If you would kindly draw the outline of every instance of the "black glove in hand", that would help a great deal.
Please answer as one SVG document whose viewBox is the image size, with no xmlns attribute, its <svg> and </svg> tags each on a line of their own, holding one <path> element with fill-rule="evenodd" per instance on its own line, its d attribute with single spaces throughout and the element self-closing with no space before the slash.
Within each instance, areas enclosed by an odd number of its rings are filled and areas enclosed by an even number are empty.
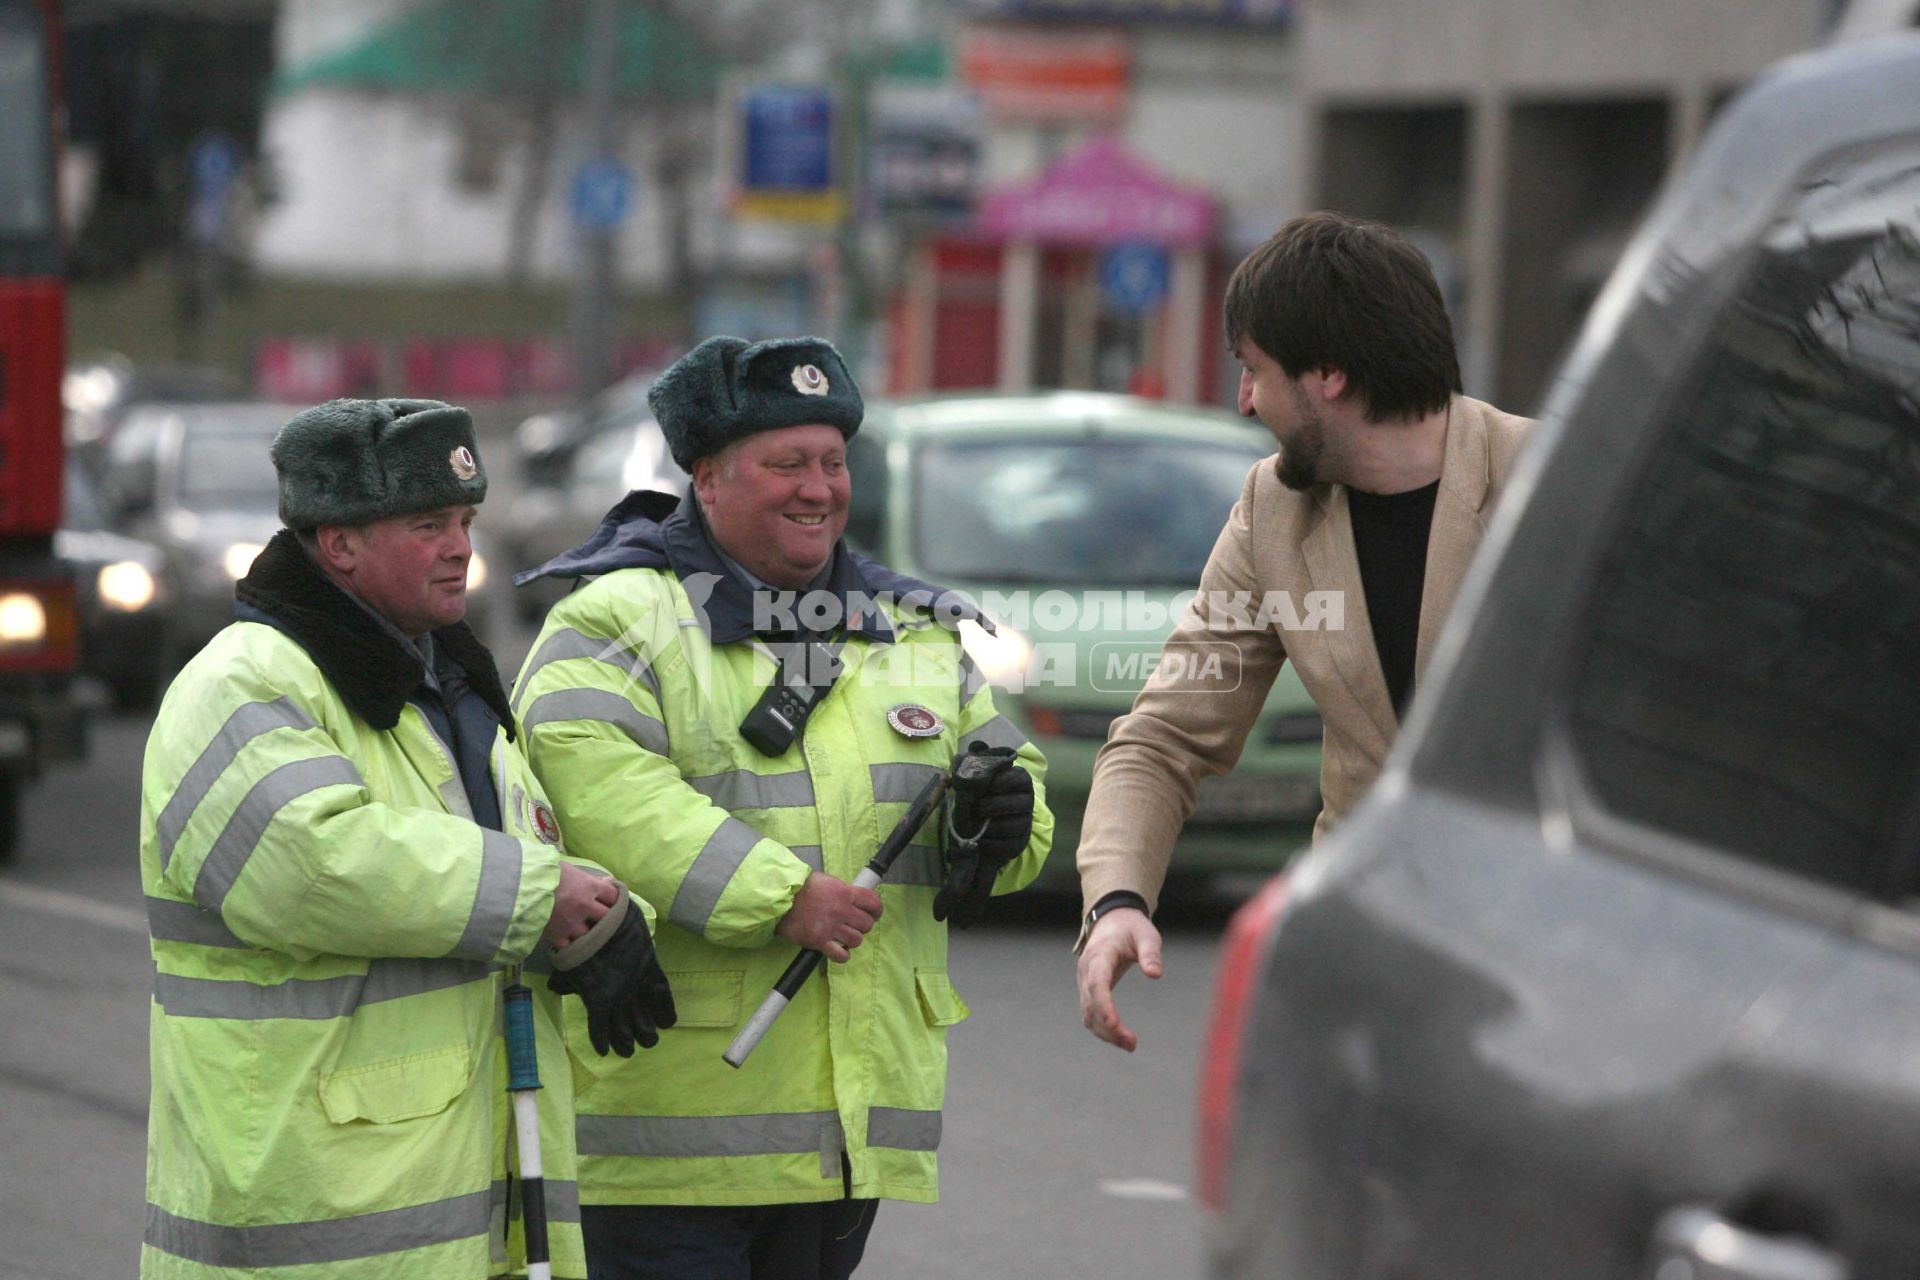
<svg viewBox="0 0 1920 1280">
<path fill-rule="evenodd" d="M 587 1009 L 589 1038 L 600 1056 L 612 1052 L 631 1058 L 636 1043 L 649 1049 L 658 1043 L 658 1029 L 674 1026 L 677 1016 L 667 978 L 660 966 L 642 913 L 625 895 L 586 936 L 553 953 L 554 970 L 548 985 L 555 993 L 577 995 Z"/>
<path fill-rule="evenodd" d="M 984 748 L 977 745 L 955 759 L 946 879 L 933 904 L 933 917 L 967 929 L 983 914 L 999 871 L 1023 852 L 1031 838 L 1034 798 L 1033 777 L 1015 763 L 1012 748 Z"/>
</svg>

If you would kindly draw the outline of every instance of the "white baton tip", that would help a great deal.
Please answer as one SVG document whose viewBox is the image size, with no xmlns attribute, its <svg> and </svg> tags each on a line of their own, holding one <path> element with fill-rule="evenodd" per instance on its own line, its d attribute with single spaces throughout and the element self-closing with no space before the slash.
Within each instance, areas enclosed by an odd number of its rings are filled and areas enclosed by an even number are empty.
<svg viewBox="0 0 1920 1280">
<path fill-rule="evenodd" d="M 741 1066 L 773 1023 L 777 1019 L 789 1002 L 788 998 L 777 990 L 771 991 L 722 1056 L 729 1065 L 737 1068 Z"/>
</svg>

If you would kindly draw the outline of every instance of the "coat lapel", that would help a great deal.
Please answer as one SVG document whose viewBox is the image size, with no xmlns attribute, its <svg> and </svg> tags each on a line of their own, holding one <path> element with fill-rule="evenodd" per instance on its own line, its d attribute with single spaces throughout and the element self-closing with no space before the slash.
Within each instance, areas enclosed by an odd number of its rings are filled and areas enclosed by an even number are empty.
<svg viewBox="0 0 1920 1280">
<path fill-rule="evenodd" d="M 1451 400 L 1442 472 L 1428 543 L 1415 662 L 1416 688 L 1456 595 L 1464 573 L 1484 530 L 1484 508 L 1492 486 L 1490 451 L 1486 425 L 1458 395 Z"/>
<path fill-rule="evenodd" d="M 1375 648 L 1355 546 L 1345 487 L 1322 485 L 1314 491 L 1318 519 L 1303 541 L 1302 548 L 1313 589 L 1342 592 L 1345 628 L 1324 632 L 1335 664 L 1355 701 L 1360 705 L 1385 740 L 1391 740 L 1398 726 Z"/>
</svg>

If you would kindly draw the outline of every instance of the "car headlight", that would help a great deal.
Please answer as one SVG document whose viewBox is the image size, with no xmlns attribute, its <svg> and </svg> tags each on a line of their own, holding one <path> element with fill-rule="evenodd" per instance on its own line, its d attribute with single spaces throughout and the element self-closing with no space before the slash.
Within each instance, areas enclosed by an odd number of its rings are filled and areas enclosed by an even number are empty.
<svg viewBox="0 0 1920 1280">
<path fill-rule="evenodd" d="M 489 569 L 482 555 L 474 551 L 470 556 L 467 574 L 467 590 L 471 592 L 481 590 L 487 581 Z"/>
<path fill-rule="evenodd" d="M 1028 666 L 1033 654 L 1033 645 L 1020 631 L 1002 623 L 991 633 L 973 619 L 962 619 L 958 628 L 964 648 L 989 684 L 1015 693 L 1024 687 Z"/>
<path fill-rule="evenodd" d="M 237 542 L 230 545 L 225 551 L 222 563 L 228 577 L 236 581 L 247 575 L 255 558 L 265 549 L 263 543 Z"/>
<path fill-rule="evenodd" d="M 12 592 L 0 596 L 0 645 L 28 645 L 41 643 L 47 635 L 47 614 L 44 604 L 37 596 L 24 592 Z"/>
<path fill-rule="evenodd" d="M 109 607 L 126 612 L 135 612 L 145 608 L 153 601 L 157 593 L 157 586 L 153 575 L 146 567 L 135 561 L 121 561 L 101 567 L 97 577 L 96 590 L 101 601 Z"/>
</svg>

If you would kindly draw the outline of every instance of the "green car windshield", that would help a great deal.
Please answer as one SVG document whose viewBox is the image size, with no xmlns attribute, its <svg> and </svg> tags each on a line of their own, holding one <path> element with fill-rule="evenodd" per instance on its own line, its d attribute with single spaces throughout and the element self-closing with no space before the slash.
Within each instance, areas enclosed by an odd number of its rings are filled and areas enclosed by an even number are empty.
<svg viewBox="0 0 1920 1280">
<path fill-rule="evenodd" d="M 1270 451 L 1251 431 L 1247 443 L 1197 442 L 1165 437 L 1009 436 L 931 443 L 918 456 L 914 529 L 917 562 L 933 580 L 1039 583 L 1108 587 L 1194 587 L 1250 467 Z"/>
</svg>

